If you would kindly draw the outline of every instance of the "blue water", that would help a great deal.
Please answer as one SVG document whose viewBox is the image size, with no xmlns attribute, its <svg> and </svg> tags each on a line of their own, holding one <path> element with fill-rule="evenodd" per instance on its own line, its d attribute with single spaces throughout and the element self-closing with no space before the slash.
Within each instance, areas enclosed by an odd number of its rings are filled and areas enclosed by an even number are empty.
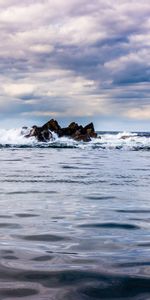
<svg viewBox="0 0 150 300">
<path fill-rule="evenodd" d="M 122 299 L 150 300 L 150 151 L 144 150 L 134 151 L 127 149 L 92 147 L 82 145 L 82 147 L 57 147 L 4 147 L 0 148 L 0 299 L 14 300 L 20 298 L 34 300 L 44 299 L 63 300 Z"/>
</svg>

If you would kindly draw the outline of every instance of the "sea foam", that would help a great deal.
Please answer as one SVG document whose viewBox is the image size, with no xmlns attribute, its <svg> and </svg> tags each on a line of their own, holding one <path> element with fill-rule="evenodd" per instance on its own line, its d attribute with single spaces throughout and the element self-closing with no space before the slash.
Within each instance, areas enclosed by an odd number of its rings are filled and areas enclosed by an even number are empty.
<svg viewBox="0 0 150 300">
<path fill-rule="evenodd" d="M 4 147 L 38 147 L 71 148 L 79 148 L 83 149 L 87 148 L 92 149 L 92 148 L 112 150 L 150 150 L 150 133 L 143 133 L 121 132 L 116 133 L 112 132 L 108 132 L 106 133 L 102 132 L 98 133 L 98 137 L 93 139 L 89 142 L 78 142 L 66 137 L 59 138 L 54 132 L 53 136 L 51 141 L 45 143 L 37 141 L 35 137 L 26 138 L 25 136 L 28 134 L 31 128 L 17 128 L 15 129 L 0 129 L 0 144 L 1 148 Z"/>
</svg>

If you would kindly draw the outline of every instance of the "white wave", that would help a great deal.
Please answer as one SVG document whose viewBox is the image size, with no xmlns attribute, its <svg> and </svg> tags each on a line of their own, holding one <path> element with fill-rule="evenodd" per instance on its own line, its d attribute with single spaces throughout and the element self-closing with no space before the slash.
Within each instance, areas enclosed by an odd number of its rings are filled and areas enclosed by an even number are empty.
<svg viewBox="0 0 150 300">
<path fill-rule="evenodd" d="M 130 150 L 146 148 L 150 148 L 150 137 L 142 136 L 138 136 L 138 134 L 136 133 L 124 132 L 120 132 L 122 133 L 114 134 L 107 134 L 101 135 L 101 140 L 97 142 L 104 148 L 109 149 L 119 149 Z M 95 144 L 96 142 L 97 138 L 94 142 Z"/>
<path fill-rule="evenodd" d="M 47 143 L 42 143 L 37 141 L 35 137 L 26 138 L 25 135 L 27 135 L 31 128 L 18 128 L 16 129 L 12 129 L 6 130 L 4 129 L 0 129 L 0 145 L 4 146 L 8 145 L 13 146 L 29 146 L 35 147 L 33 146 L 54 147 L 75 147 L 83 149 L 87 148 L 92 149 L 92 148 L 107 149 L 109 150 L 114 149 L 132 150 L 145 149 L 150 149 L 150 138 L 143 135 L 139 136 L 139 135 L 135 133 L 125 132 L 121 132 L 117 134 L 111 133 L 107 134 L 103 134 L 91 140 L 91 142 L 86 143 L 82 142 L 78 142 L 73 140 L 66 137 L 58 138 L 57 134 L 53 133 L 53 139 Z"/>
<path fill-rule="evenodd" d="M 17 128 L 15 129 L 11 129 L 7 130 L 3 129 L 0 129 L 0 144 L 3 145 L 28 145 L 33 144 L 37 142 L 35 138 L 33 137 L 29 139 L 26 138 L 25 135 L 28 134 L 28 133 L 30 129 L 28 128 L 25 129 L 21 128 Z"/>
</svg>

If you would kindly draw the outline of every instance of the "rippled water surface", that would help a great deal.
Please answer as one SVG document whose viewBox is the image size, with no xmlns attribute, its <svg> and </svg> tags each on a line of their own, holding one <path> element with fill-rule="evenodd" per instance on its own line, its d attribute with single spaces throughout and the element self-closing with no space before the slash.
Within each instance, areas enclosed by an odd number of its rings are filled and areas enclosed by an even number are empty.
<svg viewBox="0 0 150 300">
<path fill-rule="evenodd" d="M 52 299 L 71 300 L 106 299 L 127 299 L 146 300 L 150 299 L 150 151 L 143 151 L 115 150 L 95 148 L 36 148 L 4 148 L 0 149 L 0 299 Z"/>
</svg>

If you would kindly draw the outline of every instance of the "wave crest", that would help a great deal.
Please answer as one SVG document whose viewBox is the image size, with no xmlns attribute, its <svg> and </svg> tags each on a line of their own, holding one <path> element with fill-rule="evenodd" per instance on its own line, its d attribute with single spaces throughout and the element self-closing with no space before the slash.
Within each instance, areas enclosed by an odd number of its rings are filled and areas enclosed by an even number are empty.
<svg viewBox="0 0 150 300">
<path fill-rule="evenodd" d="M 65 148 L 79 148 L 83 149 L 88 148 L 113 150 L 117 149 L 124 150 L 150 150 L 150 133 L 143 133 L 121 132 L 116 133 L 112 132 L 106 132 L 108 133 L 103 132 L 99 133 L 97 138 L 92 139 L 92 141 L 87 143 L 83 142 L 78 142 L 73 140 L 66 137 L 60 138 L 55 134 L 53 132 L 53 137 L 51 141 L 45 143 L 37 141 L 35 137 L 26 138 L 25 135 L 27 135 L 31 128 L 23 128 L 11 129 L 7 130 L 3 129 L 0 129 L 0 147 L 18 147 L 16 148 L 23 147 L 42 147 Z"/>
</svg>

